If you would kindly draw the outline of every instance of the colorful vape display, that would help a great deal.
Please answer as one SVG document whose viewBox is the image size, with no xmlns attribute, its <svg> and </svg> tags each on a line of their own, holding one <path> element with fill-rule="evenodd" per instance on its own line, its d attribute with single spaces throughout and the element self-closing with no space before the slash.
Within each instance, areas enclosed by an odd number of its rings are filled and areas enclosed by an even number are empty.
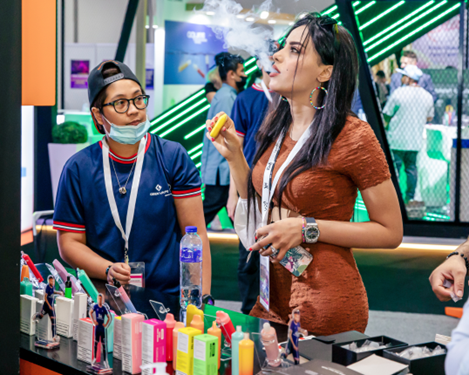
<svg viewBox="0 0 469 375">
<path fill-rule="evenodd" d="M 218 369 L 220 368 L 221 356 L 221 349 L 222 335 L 220 327 L 219 329 L 215 321 L 213 321 L 212 326 L 212 327 L 207 330 L 207 334 L 214 336 L 218 338 Z"/>
<path fill-rule="evenodd" d="M 235 330 L 232 322 L 231 319 L 227 313 L 222 311 L 218 311 L 216 314 L 216 321 L 218 325 L 219 325 L 225 339 L 225 343 L 226 345 L 231 347 L 231 337 Z"/>
<path fill-rule="evenodd" d="M 249 333 L 244 333 L 244 339 L 240 341 L 239 346 L 239 375 L 253 375 L 254 355 L 254 343 L 249 337 Z"/>
</svg>

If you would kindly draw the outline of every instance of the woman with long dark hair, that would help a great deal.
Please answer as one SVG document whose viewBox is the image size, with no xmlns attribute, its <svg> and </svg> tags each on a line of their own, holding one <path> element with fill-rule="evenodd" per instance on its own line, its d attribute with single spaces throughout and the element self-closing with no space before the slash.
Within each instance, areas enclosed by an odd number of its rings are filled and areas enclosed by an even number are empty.
<svg viewBox="0 0 469 375">
<path fill-rule="evenodd" d="M 284 48 L 275 53 L 270 88 L 283 97 L 274 111 L 267 116 L 257 136 L 258 148 L 251 172 L 245 160 L 232 122 L 228 120 L 217 139 L 210 138 L 221 154 L 227 159 L 242 202 L 248 202 L 248 218 L 252 210 L 260 210 L 263 215 L 262 223 L 257 223 L 256 242 L 250 245 L 250 251 L 259 251 L 263 257 L 270 257 L 270 301 L 268 310 L 258 302 L 250 314 L 267 319 L 287 323 L 292 310 L 298 308 L 301 312 L 301 326 L 318 335 L 326 335 L 352 330 L 364 332 L 368 318 L 368 304 L 366 292 L 350 248 L 396 248 L 402 240 L 402 221 L 396 193 L 390 178 L 389 168 L 381 148 L 369 124 L 358 119 L 351 111 L 351 105 L 357 82 L 358 60 L 354 41 L 346 29 L 337 25 L 335 20 L 315 14 L 309 14 L 294 25 L 287 36 Z M 287 268 L 279 264 L 288 250 L 300 245 L 313 256 L 313 260 L 299 277 L 294 276 Z M 360 190 L 370 218 L 370 222 L 350 223 L 358 190 Z M 209 130 L 213 127 L 218 115 L 206 124 Z"/>
</svg>

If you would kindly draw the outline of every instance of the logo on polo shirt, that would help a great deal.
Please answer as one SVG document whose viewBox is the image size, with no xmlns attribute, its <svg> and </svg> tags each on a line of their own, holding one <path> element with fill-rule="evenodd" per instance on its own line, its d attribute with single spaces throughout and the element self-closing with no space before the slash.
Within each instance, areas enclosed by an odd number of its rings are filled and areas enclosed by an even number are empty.
<svg viewBox="0 0 469 375">
<path fill-rule="evenodd" d="M 167 196 L 171 196 L 171 188 L 169 184 L 168 185 L 168 189 L 162 191 L 162 186 L 159 184 L 158 184 L 155 186 L 155 190 L 158 192 L 154 192 L 150 193 L 150 196 L 158 196 L 162 195 Z"/>
</svg>

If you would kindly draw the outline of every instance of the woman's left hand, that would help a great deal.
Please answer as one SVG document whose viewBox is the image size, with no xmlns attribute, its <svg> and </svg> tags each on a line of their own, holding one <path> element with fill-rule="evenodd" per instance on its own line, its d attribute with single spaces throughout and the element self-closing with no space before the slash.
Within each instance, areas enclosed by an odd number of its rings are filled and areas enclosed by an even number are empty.
<svg viewBox="0 0 469 375">
<path fill-rule="evenodd" d="M 277 263 L 281 261 L 289 249 L 298 246 L 303 242 L 302 236 L 303 218 L 286 218 L 269 225 L 263 227 L 257 230 L 255 238 L 260 239 L 248 250 L 253 251 L 260 251 L 260 255 L 265 256 L 269 256 L 273 254 L 273 250 L 272 247 L 279 251 L 275 258 L 271 258 L 273 263 Z M 269 248 L 265 246 L 270 245 Z"/>
</svg>

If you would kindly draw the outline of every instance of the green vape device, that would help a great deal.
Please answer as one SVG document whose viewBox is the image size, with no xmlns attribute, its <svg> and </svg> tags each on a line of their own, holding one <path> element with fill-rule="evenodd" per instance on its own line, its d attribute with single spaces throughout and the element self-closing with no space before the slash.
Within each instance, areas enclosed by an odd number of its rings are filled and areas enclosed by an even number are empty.
<svg viewBox="0 0 469 375">
<path fill-rule="evenodd" d="M 194 360 L 193 364 L 194 368 L 194 375 L 218 375 L 218 337 L 206 334 L 194 336 Z"/>
</svg>

